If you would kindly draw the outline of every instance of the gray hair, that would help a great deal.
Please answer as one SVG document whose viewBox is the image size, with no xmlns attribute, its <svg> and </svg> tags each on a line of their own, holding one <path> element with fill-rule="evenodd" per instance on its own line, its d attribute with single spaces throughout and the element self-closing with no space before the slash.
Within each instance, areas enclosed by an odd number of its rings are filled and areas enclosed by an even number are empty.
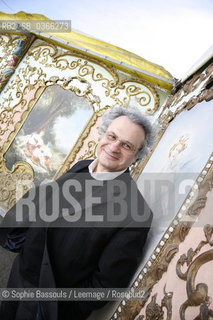
<svg viewBox="0 0 213 320">
<path fill-rule="evenodd" d="M 145 139 L 142 145 L 138 151 L 137 154 L 137 161 L 148 155 L 155 141 L 155 137 L 156 131 L 154 127 L 148 119 L 137 110 L 132 108 L 116 107 L 113 108 L 103 114 L 102 119 L 102 123 L 99 128 L 99 132 L 102 136 L 106 133 L 107 129 L 113 120 L 121 116 L 126 116 L 134 123 L 139 125 L 144 129 L 145 133 Z"/>
</svg>

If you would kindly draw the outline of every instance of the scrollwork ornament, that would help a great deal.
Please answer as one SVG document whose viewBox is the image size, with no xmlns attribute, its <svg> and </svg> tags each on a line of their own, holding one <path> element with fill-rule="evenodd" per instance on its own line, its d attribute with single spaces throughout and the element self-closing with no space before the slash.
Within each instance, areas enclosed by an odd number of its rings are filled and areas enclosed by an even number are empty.
<svg viewBox="0 0 213 320">
<path fill-rule="evenodd" d="M 96 154 L 97 142 L 93 140 L 91 141 L 89 141 L 87 145 L 87 149 L 86 149 L 84 154 L 78 158 L 78 161 L 83 160 L 89 159 L 93 159 L 96 158 Z"/>
<path fill-rule="evenodd" d="M 190 207 L 188 211 L 188 213 L 190 216 L 194 216 L 198 215 L 198 214 L 205 206 L 207 198 L 206 196 L 200 196 L 200 197 L 196 199 L 195 203 L 191 206 Z"/>
<path fill-rule="evenodd" d="M 11 171 L 8 170 L 5 166 L 5 159 L 1 158 L 0 168 L 3 169 L 3 172 L 0 172 L 0 204 L 3 209 L 7 211 L 14 205 L 21 196 L 28 191 L 32 184 L 34 177 L 34 172 L 32 168 L 28 163 L 24 162 L 16 162 Z"/>
<path fill-rule="evenodd" d="M 45 68 L 55 68 L 63 71 L 68 69 L 73 70 L 78 70 L 78 77 L 86 77 L 90 76 L 92 81 L 96 82 L 101 80 L 102 84 L 101 84 L 106 90 L 104 95 L 109 96 L 111 88 L 115 86 L 118 82 L 118 77 L 114 70 L 103 63 L 99 61 L 89 57 L 85 58 L 85 56 L 76 52 L 71 53 L 70 51 L 65 52 L 61 54 L 58 54 L 56 46 L 45 43 L 40 43 L 42 44 L 32 46 L 29 51 L 29 57 L 31 56 L 45 66 Z M 107 72 L 108 77 L 104 76 L 102 72 Z"/>
<path fill-rule="evenodd" d="M 186 288 L 187 286 L 187 293 L 188 299 L 181 305 L 180 310 L 180 316 L 181 320 L 185 320 L 185 312 L 188 307 L 194 306 L 198 306 L 202 304 L 208 304 L 209 299 L 208 294 L 208 288 L 207 284 L 203 283 L 198 283 L 200 284 L 195 285 L 195 279 L 198 271 L 201 267 L 204 264 L 208 262 L 213 260 L 213 249 L 212 249 L 208 251 L 204 253 L 203 253 L 193 261 L 190 265 L 187 271 L 187 280 L 186 278 L 187 283 Z"/>
<path fill-rule="evenodd" d="M 193 320 L 208 320 L 213 318 L 213 310 L 209 308 L 210 301 L 207 300 L 206 302 L 200 305 L 200 314 Z"/>
<path fill-rule="evenodd" d="M 144 320 L 144 316 L 143 315 L 139 315 L 136 319 L 137 320 Z"/>
<path fill-rule="evenodd" d="M 204 232 L 206 240 L 206 243 L 209 243 L 210 246 L 213 246 L 213 238 L 212 240 L 213 234 L 213 226 L 212 226 L 208 224 L 204 226 Z"/>
<path fill-rule="evenodd" d="M 116 104 L 128 106 L 132 97 L 136 97 L 135 98 L 139 106 L 145 108 L 145 113 L 149 115 L 151 115 L 158 109 L 159 105 L 159 97 L 155 89 L 148 83 L 142 80 L 126 79 L 121 82 L 117 87 L 116 86 L 112 95 L 111 93 L 111 97 L 115 100 Z"/>
<path fill-rule="evenodd" d="M 207 225 L 203 227 L 206 240 L 200 242 L 195 250 L 191 248 L 188 250 L 187 255 L 183 254 L 179 259 L 176 266 L 176 272 L 179 278 L 186 281 L 187 300 L 181 305 L 180 310 L 180 319 L 185 320 L 185 314 L 187 307 L 200 306 L 200 314 L 195 319 L 207 319 L 212 313 L 213 315 L 213 310 L 208 309 L 209 301 L 210 297 L 208 295 L 208 285 L 204 283 L 200 283 L 196 284 L 196 277 L 199 270 L 202 266 L 208 262 L 213 261 L 213 249 L 208 250 L 200 254 L 199 253 L 202 248 L 207 245 L 213 246 L 212 236 L 213 234 L 213 226 Z M 186 264 L 187 268 L 185 272 L 181 270 L 184 264 Z M 208 316 L 207 318 L 203 318 L 200 316 L 205 314 Z"/>
<path fill-rule="evenodd" d="M 192 108 L 200 102 L 205 101 L 210 101 L 213 97 L 213 89 L 211 85 L 209 85 L 213 76 L 213 62 L 202 71 L 195 73 L 191 79 L 184 83 L 182 88 L 178 88 L 179 90 L 172 96 L 168 99 L 160 114 L 159 119 L 163 120 L 168 119 L 168 112 L 170 112 L 170 117 L 169 121 L 173 120 L 176 116 L 186 109 L 188 110 Z"/>
<path fill-rule="evenodd" d="M 16 37 L 11 41 L 9 41 L 9 43 L 14 42 L 16 43 L 11 52 L 6 52 L 7 59 L 7 64 L 4 68 L 2 73 L 0 75 L 0 92 L 2 91 L 9 80 L 15 71 L 24 53 L 27 49 L 29 46 L 31 41 L 24 36 L 20 36 L 22 37 Z M 8 43 L 7 45 L 4 47 L 8 47 Z"/>
<path fill-rule="evenodd" d="M 164 313 L 160 305 L 158 305 L 156 301 L 157 295 L 156 293 L 152 298 L 150 303 L 147 305 L 146 312 L 146 320 L 163 320 L 164 316 Z"/>
<path fill-rule="evenodd" d="M 164 289 L 164 296 L 161 301 L 161 302 L 160 306 L 157 302 L 157 293 L 152 296 L 151 301 L 147 306 L 146 309 L 145 314 L 146 312 L 146 316 L 145 320 L 164 320 L 162 319 L 171 320 L 172 318 L 172 304 L 173 292 L 166 292 L 165 288 L 166 286 L 165 284 Z M 166 316 L 165 318 L 164 309 L 162 308 L 166 308 Z"/>
<path fill-rule="evenodd" d="M 189 216 L 187 209 L 185 214 L 175 228 L 172 233 L 172 234 L 167 242 L 168 246 L 167 245 L 163 247 L 157 257 L 155 253 L 159 251 L 160 243 L 157 247 L 153 252 L 154 260 L 151 260 L 152 256 L 149 258 L 152 263 L 151 267 L 146 271 L 145 275 L 142 268 L 140 275 L 143 274 L 143 278 L 141 282 L 139 275 L 135 280 L 139 282 L 140 286 L 144 287 L 147 292 L 151 292 L 153 287 L 162 277 L 162 276 L 166 271 L 170 262 L 177 251 L 180 243 L 184 240 L 190 229 L 195 219 Z M 183 271 L 183 267 L 188 267 L 192 264 L 195 257 L 199 252 L 204 245 L 208 244 L 212 246 L 213 244 L 213 227 L 207 224 L 204 228 L 205 240 L 201 241 L 199 245 L 195 250 L 189 249 L 186 255 L 182 255 L 179 260 L 176 266 L 176 271 L 180 279 L 186 281 L 188 275 L 187 272 Z M 197 183 L 199 187 L 195 195 L 193 204 L 195 204 L 196 200 L 205 197 L 207 193 L 213 188 L 213 172 L 209 171 L 207 177 L 201 183 Z M 127 311 L 120 303 L 122 317 Z M 141 308 L 143 308 L 147 300 L 145 297 L 143 303 L 141 300 Z M 128 313 L 128 319 L 135 319 L 135 317 L 132 317 L 130 313 Z M 203 206 L 202 205 L 195 216 L 196 218 Z M 211 154 L 208 163 L 212 158 Z M 176 219 L 179 219 L 178 214 Z M 172 224 L 173 229 L 175 224 Z M 162 240 L 165 241 L 164 237 Z M 206 305 L 207 302 L 203 303 Z M 111 320 L 114 318 L 112 316 Z M 204 309 L 207 307 L 203 307 Z M 209 310 L 209 314 L 211 313 Z"/>
<path fill-rule="evenodd" d="M 191 225 L 189 222 L 181 222 L 179 228 L 179 237 L 181 242 L 184 241 L 184 240 L 186 237 L 190 229 Z"/>
<path fill-rule="evenodd" d="M 126 93 L 128 97 L 132 96 L 136 96 L 136 99 L 141 106 L 143 107 L 147 106 L 150 102 L 151 101 L 151 97 L 149 93 L 145 91 L 141 90 L 135 85 L 129 85 L 126 89 Z M 129 99 L 128 98 L 124 98 L 125 103 L 127 104 Z M 150 111 L 151 113 L 151 108 Z M 138 98 L 137 96 L 138 94 Z"/>
<path fill-rule="evenodd" d="M 178 246 L 176 245 L 170 245 L 167 250 L 165 256 L 165 258 L 166 262 L 170 262 L 174 256 L 178 251 Z"/>
<path fill-rule="evenodd" d="M 157 266 L 155 270 L 155 276 L 157 280 L 160 280 L 163 274 L 164 273 L 165 273 L 167 269 L 167 265 L 162 263 L 158 265 Z"/>
<path fill-rule="evenodd" d="M 141 305 L 140 301 L 135 300 L 134 303 L 130 300 L 126 300 L 126 302 L 125 306 L 120 314 L 118 319 L 123 320 L 133 320 L 137 316 L 141 309 Z"/>
<path fill-rule="evenodd" d="M 88 64 L 88 61 L 84 61 L 80 68 L 78 72 L 79 76 L 84 77 L 90 75 L 92 76 L 92 80 L 95 81 L 103 81 L 102 84 L 102 86 L 106 89 L 105 94 L 107 96 L 109 96 L 111 87 L 115 84 L 115 81 L 110 80 L 103 76 L 100 72 L 98 73 L 94 72 L 96 71 L 94 67 L 94 66 Z"/>
<path fill-rule="evenodd" d="M 91 86 L 89 82 L 79 77 L 71 77 L 68 79 L 63 78 L 63 79 L 53 77 L 53 78 L 45 82 L 44 85 L 47 86 L 55 85 L 55 84 L 60 86 L 64 89 L 74 91 L 77 96 L 82 97 L 84 96 L 88 98 L 89 102 L 90 100 L 88 97 L 89 92 L 92 96 L 91 90 Z M 80 84 L 84 84 L 85 86 L 85 88 L 84 89 L 80 88 Z M 77 84 L 73 85 L 74 81 L 77 81 L 78 85 Z"/>
<path fill-rule="evenodd" d="M 32 46 L 28 51 L 28 55 L 29 57 L 32 56 L 34 57 L 35 61 L 37 61 L 43 65 L 48 62 L 50 58 L 55 56 L 57 52 L 57 50 L 56 46 L 52 45 L 53 44 L 48 44 L 44 42 L 44 43 L 39 44 L 39 46 Z"/>
</svg>

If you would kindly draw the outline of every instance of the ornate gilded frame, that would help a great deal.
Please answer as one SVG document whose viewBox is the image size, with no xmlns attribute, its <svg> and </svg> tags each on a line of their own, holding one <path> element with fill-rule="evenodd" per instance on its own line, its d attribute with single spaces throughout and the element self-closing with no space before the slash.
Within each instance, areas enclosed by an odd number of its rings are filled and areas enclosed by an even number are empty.
<svg viewBox="0 0 213 320">
<path fill-rule="evenodd" d="M 149 258 L 131 285 L 131 290 L 143 289 L 145 295 L 139 300 L 131 300 L 125 299 L 120 302 L 110 319 L 127 320 L 132 320 L 134 319 L 141 320 L 145 318 L 142 316 L 138 315 L 150 296 L 153 288 L 167 270 L 170 263 L 175 255 L 179 250 L 180 243 L 184 241 L 190 229 L 199 215 L 201 210 L 205 207 L 207 198 L 206 196 L 213 186 L 213 152 L 197 178 L 180 209 L 166 230 Z M 157 147 L 162 137 L 172 120 L 185 109 L 189 110 L 202 101 L 209 101 L 213 99 L 213 64 L 211 63 L 205 68 L 197 73 L 189 80 L 186 83 L 176 94 L 168 99 L 159 116 L 161 127 L 156 143 L 149 157 L 148 157 L 135 167 L 134 176 L 136 180 Z M 146 310 L 147 319 L 151 319 L 155 316 L 160 319 L 163 319 L 163 307 L 167 308 L 167 319 L 171 319 L 171 306 L 172 292 L 167 293 L 164 288 L 164 296 L 161 307 L 156 304 L 156 295 L 152 296 L 152 301 L 147 305 Z M 182 306 L 181 313 L 181 320 L 185 320 L 184 311 L 191 303 L 195 303 L 193 299 L 195 295 L 202 295 L 201 303 L 205 301 L 206 291 L 201 288 L 195 288 L 195 278 L 196 274 L 193 274 L 193 280 L 190 276 L 187 279 L 187 293 L 189 300 Z M 204 262 L 212 260 L 212 250 L 209 255 L 205 255 L 200 258 Z M 208 234 L 212 234 L 212 227 L 204 227 L 204 231 L 206 235 L 206 228 L 210 230 Z M 191 256 L 179 261 L 182 266 Z M 181 276 L 180 266 L 177 266 L 177 273 Z M 194 267 L 199 268 L 201 264 L 197 262 Z M 190 292 L 189 288 L 189 283 L 193 284 Z M 197 301 L 194 305 L 199 305 Z M 206 310 L 211 313 L 206 306 Z M 207 242 L 211 241 L 208 237 Z M 200 251 L 197 248 L 196 253 Z M 189 275 L 193 272 L 189 271 Z"/>
<path fill-rule="evenodd" d="M 153 86 L 142 80 L 136 80 L 122 74 L 122 81 L 114 69 L 95 59 L 85 56 L 74 51 L 68 51 L 49 43 L 37 39 L 29 49 L 27 53 L 18 66 L 15 73 L 11 77 L 9 82 L 0 95 L 0 112 L 1 116 L 0 125 L 0 169 L 3 173 L 22 180 L 24 171 L 29 180 L 33 180 L 34 173 L 30 165 L 22 161 L 15 164 L 11 171 L 6 168 L 4 156 L 21 127 L 40 96 L 47 86 L 55 84 L 62 86 L 64 89 L 72 90 L 77 95 L 86 97 L 91 104 L 93 111 L 93 115 L 84 129 L 81 136 L 78 140 L 73 148 L 67 156 L 64 163 L 55 176 L 55 178 L 69 169 L 72 164 L 79 159 L 84 159 L 89 157 L 94 157 L 97 140 L 87 141 L 87 150 L 84 155 L 80 153 L 81 149 L 91 130 L 95 126 L 103 111 L 112 106 L 124 104 L 127 108 L 133 97 L 137 108 L 141 109 L 141 113 L 154 114 L 159 107 L 159 99 L 158 94 Z M 15 190 L 11 190 L 8 200 L 8 208 L 15 202 Z M 86 84 L 86 90 L 82 92 L 76 84 L 77 82 Z M 2 188 L 5 192 L 7 186 L 3 184 Z M 14 178 L 13 181 L 15 187 Z"/>
</svg>

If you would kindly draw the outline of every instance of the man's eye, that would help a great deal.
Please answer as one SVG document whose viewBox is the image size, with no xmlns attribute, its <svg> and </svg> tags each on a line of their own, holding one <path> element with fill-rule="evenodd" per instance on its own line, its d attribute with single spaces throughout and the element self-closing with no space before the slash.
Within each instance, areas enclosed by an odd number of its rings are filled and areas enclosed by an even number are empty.
<svg viewBox="0 0 213 320">
<path fill-rule="evenodd" d="M 108 138 L 111 140 L 116 140 L 116 136 L 112 134 L 108 134 Z"/>
<path fill-rule="evenodd" d="M 127 143 L 123 143 L 122 145 L 125 150 L 131 150 L 131 146 Z"/>
</svg>

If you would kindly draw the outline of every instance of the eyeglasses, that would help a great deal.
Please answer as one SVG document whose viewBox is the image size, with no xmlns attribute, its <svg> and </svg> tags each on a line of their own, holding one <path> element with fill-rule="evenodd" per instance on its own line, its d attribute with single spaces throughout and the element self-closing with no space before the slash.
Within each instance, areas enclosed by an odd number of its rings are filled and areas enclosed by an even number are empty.
<svg viewBox="0 0 213 320">
<path fill-rule="evenodd" d="M 136 152 L 138 149 L 131 143 L 127 141 L 125 141 L 119 140 L 116 134 L 112 132 L 107 131 L 105 134 L 105 138 L 110 142 L 113 143 L 118 141 L 120 142 L 119 145 L 121 149 L 127 152 Z"/>
</svg>

